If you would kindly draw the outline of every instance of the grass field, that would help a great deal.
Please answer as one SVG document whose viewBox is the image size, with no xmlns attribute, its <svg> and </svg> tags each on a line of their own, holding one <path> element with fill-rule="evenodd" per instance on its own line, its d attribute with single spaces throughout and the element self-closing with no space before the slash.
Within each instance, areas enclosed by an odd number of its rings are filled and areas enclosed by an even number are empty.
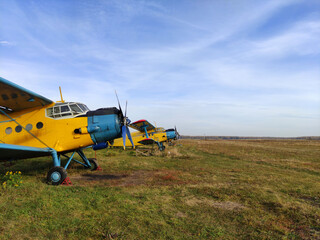
<svg viewBox="0 0 320 240">
<path fill-rule="evenodd" d="M 67 171 L 73 186 L 50 186 L 45 183 L 45 176 L 52 164 L 51 158 L 41 158 L 18 161 L 10 167 L 7 163 L 0 163 L 0 172 L 3 176 L 9 170 L 22 172 L 23 182 L 20 187 L 0 188 L 0 239 L 320 239 L 320 141 L 296 140 L 179 140 L 178 145 L 166 148 L 166 152 L 149 157 L 135 156 L 135 152 L 131 150 L 124 151 L 116 149 L 101 150 L 96 153 L 103 171 L 91 172 L 75 164 Z M 88 157 L 94 157 L 93 150 L 86 150 Z"/>
</svg>

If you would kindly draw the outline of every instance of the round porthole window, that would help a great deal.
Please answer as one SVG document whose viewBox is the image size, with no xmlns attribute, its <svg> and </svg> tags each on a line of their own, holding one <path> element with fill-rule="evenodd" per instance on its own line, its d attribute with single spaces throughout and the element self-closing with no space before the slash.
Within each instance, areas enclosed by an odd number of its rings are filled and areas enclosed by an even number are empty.
<svg viewBox="0 0 320 240">
<path fill-rule="evenodd" d="M 12 128 L 11 127 L 7 127 L 5 131 L 6 134 L 11 134 L 12 132 Z"/>
<path fill-rule="evenodd" d="M 27 132 L 28 131 L 32 130 L 33 127 L 32 124 L 27 124 L 26 127 Z"/>
<path fill-rule="evenodd" d="M 42 122 L 38 122 L 36 125 L 37 129 L 39 129 L 43 128 L 43 123 Z"/>
<path fill-rule="evenodd" d="M 15 129 L 16 132 L 18 133 L 22 131 L 22 128 L 19 124 Z"/>
</svg>

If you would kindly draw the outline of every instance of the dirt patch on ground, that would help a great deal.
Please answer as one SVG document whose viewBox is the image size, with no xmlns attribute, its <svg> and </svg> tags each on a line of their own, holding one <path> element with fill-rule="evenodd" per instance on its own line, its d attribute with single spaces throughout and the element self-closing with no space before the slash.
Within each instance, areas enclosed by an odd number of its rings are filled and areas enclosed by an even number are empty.
<svg viewBox="0 0 320 240">
<path fill-rule="evenodd" d="M 226 210 L 233 211 L 242 210 L 247 208 L 240 203 L 228 201 L 224 202 L 217 202 L 210 199 L 204 198 L 198 199 L 200 198 L 190 198 L 185 200 L 185 203 L 190 206 L 196 206 L 205 205 Z"/>
<path fill-rule="evenodd" d="M 95 186 L 93 185 L 102 186 L 117 186 L 124 187 L 128 186 L 147 185 L 169 185 L 184 184 L 184 182 L 180 180 L 180 172 L 172 170 L 156 170 L 152 171 L 144 170 L 131 171 L 133 172 L 114 174 L 110 174 L 103 172 L 95 172 L 83 174 L 81 175 L 71 176 L 70 179 L 74 185 L 83 186 Z"/>
<path fill-rule="evenodd" d="M 153 171 L 149 171 L 140 170 L 133 172 L 121 181 L 118 185 L 119 186 L 129 186 L 142 185 L 146 185 L 151 182 L 152 182 L 154 177 L 154 173 Z"/>
<path fill-rule="evenodd" d="M 219 208 L 227 210 L 241 210 L 247 208 L 239 203 L 235 202 L 228 201 L 226 202 L 212 202 L 211 205 L 212 206 L 216 208 Z"/>
<path fill-rule="evenodd" d="M 188 217 L 188 215 L 182 212 L 178 212 L 174 215 L 176 215 L 176 217 L 180 218 L 184 218 Z"/>
</svg>

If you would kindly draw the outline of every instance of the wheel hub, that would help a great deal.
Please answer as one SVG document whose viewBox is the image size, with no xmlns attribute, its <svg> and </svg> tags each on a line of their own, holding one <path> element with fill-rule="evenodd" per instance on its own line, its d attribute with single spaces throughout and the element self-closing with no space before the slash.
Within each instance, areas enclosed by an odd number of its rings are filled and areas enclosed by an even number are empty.
<svg viewBox="0 0 320 240">
<path fill-rule="evenodd" d="M 58 182 L 61 178 L 61 174 L 58 172 L 54 172 L 51 174 L 51 178 L 53 182 Z"/>
</svg>

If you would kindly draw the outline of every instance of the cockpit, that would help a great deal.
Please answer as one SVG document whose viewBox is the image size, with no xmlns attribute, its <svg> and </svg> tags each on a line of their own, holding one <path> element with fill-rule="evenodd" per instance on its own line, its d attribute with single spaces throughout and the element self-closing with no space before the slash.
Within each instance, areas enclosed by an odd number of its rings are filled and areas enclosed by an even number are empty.
<svg viewBox="0 0 320 240">
<path fill-rule="evenodd" d="M 155 128 L 155 132 L 165 132 L 165 129 L 161 127 L 157 127 L 159 128 Z"/>
<path fill-rule="evenodd" d="M 69 118 L 74 117 L 79 115 L 84 114 L 89 111 L 90 111 L 88 107 L 85 104 L 73 102 L 65 102 L 61 103 L 56 103 L 53 107 L 49 108 L 46 109 L 46 115 L 47 117 L 56 119 L 59 118 Z"/>
</svg>

